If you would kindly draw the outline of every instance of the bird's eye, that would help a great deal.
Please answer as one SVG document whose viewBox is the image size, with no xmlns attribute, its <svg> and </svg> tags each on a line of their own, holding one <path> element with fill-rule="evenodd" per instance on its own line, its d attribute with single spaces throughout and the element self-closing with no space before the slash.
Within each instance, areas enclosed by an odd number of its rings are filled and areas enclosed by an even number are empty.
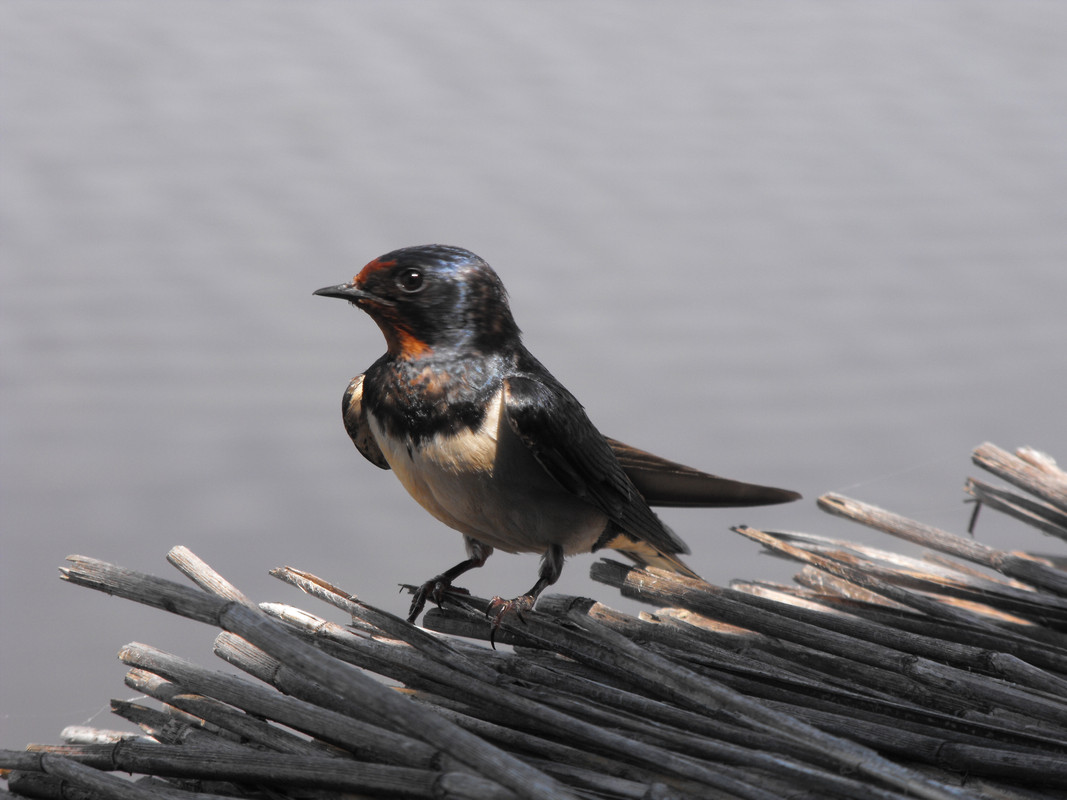
<svg viewBox="0 0 1067 800">
<path fill-rule="evenodd" d="M 403 291 L 407 293 L 413 293 L 417 292 L 423 288 L 424 276 L 421 270 L 414 268 L 407 268 L 400 272 L 396 279 L 397 286 Z"/>
</svg>

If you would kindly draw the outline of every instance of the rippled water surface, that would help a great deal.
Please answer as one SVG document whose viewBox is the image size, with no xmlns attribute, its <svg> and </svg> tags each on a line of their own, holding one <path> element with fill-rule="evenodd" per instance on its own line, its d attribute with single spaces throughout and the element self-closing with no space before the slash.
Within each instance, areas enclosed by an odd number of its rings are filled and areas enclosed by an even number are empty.
<svg viewBox="0 0 1067 800">
<path fill-rule="evenodd" d="M 6 624 L 0 656 L 0 746 L 55 740 L 66 723 L 118 724 L 101 710 L 111 696 L 128 696 L 114 652 L 129 640 L 146 641 L 210 665 L 211 630 L 58 582 L 56 568 L 74 551 L 170 577 L 164 552 L 185 543 L 257 600 L 279 599 L 328 613 L 265 574 L 281 563 L 309 569 L 394 612 L 405 608 L 396 583 L 421 580 L 462 557 L 460 539 L 410 502 L 393 476 L 364 463 L 340 427 L 342 389 L 384 349 L 378 329 L 362 314 L 310 292 L 348 278 L 368 259 L 398 246 L 437 241 L 467 246 L 487 258 L 503 277 L 531 349 L 577 394 L 604 432 L 713 472 L 802 490 L 803 503 L 771 509 L 677 511 L 663 515 L 693 547 L 692 565 L 711 580 L 788 579 L 794 567 L 767 558 L 727 529 L 741 523 L 898 544 L 819 513 L 813 499 L 834 489 L 959 532 L 968 517 L 961 490 L 972 448 L 987 439 L 1009 448 L 1030 444 L 1067 459 L 1064 423 L 1067 273 L 1067 10 L 1061 3 L 575 3 L 207 3 L 11 3 L 0 5 L 0 72 L 5 126 L 0 145 L 2 410 L 0 599 Z M 517 593 L 532 584 L 537 558 L 497 555 L 465 584 L 480 594 Z M 1062 547 L 987 512 L 977 533 L 996 547 L 1061 551 Z M 633 608 L 586 577 L 591 556 L 570 561 L 557 589 Z"/>
</svg>

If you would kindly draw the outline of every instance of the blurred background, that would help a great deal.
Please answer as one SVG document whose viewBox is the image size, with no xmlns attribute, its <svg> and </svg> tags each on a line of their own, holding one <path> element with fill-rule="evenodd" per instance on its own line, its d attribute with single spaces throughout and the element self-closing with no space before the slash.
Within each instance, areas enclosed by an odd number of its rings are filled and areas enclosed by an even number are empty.
<svg viewBox="0 0 1067 800">
<path fill-rule="evenodd" d="M 342 390 L 385 349 L 378 329 L 360 312 L 310 293 L 350 278 L 367 260 L 399 246 L 436 242 L 465 246 L 486 258 L 503 277 L 530 349 L 574 391 L 603 432 L 713 473 L 801 490 L 803 502 L 767 509 L 665 512 L 664 517 L 693 547 L 690 563 L 710 580 L 788 580 L 795 570 L 727 530 L 734 524 L 801 530 L 906 550 L 907 546 L 818 512 L 815 497 L 834 490 L 960 533 L 970 516 L 961 489 L 976 444 L 1031 445 L 1067 460 L 1064 401 L 1067 390 L 1067 6 L 1059 2 L 520 2 L 6 2 L 0 5 L 0 250 L 0 537 L 0 676 L 0 747 L 55 741 L 66 724 L 122 727 L 105 711 L 110 697 L 130 697 L 115 651 L 136 639 L 211 665 L 209 628 L 59 582 L 57 569 L 75 552 L 182 581 L 163 559 L 170 546 L 186 544 L 255 599 L 291 602 L 335 619 L 335 614 L 266 575 L 284 563 L 312 571 L 393 612 L 407 609 L 396 584 L 422 581 L 462 558 L 461 539 L 411 502 L 393 476 L 364 462 L 342 430 Z M 520 593 L 533 582 L 538 558 L 500 554 L 462 583 L 481 595 Z M 1063 545 L 987 511 L 976 535 L 996 547 L 1063 553 Z M 588 556 L 571 559 L 556 589 L 633 610 L 615 591 L 588 580 Z"/>
</svg>

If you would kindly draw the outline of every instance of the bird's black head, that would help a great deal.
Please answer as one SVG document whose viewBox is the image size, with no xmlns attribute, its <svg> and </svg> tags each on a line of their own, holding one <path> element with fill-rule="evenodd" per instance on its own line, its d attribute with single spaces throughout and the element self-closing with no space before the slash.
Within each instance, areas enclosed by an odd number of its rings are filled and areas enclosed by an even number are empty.
<svg viewBox="0 0 1067 800">
<path fill-rule="evenodd" d="M 317 290 L 315 294 L 346 299 L 368 313 L 382 329 L 390 353 L 396 357 L 414 359 L 439 351 L 448 352 L 465 351 L 489 354 L 503 351 L 518 344 L 519 331 L 512 316 L 503 284 L 490 266 L 475 254 L 462 248 L 440 245 L 424 245 L 395 250 L 368 263 L 350 283 Z"/>
</svg>

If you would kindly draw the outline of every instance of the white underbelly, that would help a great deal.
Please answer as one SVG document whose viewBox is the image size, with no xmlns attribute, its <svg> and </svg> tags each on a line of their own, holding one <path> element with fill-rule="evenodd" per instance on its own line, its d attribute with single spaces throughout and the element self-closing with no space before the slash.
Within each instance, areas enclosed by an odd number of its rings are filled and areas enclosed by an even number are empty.
<svg viewBox="0 0 1067 800">
<path fill-rule="evenodd" d="M 502 390 L 493 399 L 480 429 L 432 439 L 416 445 L 389 437 L 371 413 L 366 414 L 371 430 L 388 463 L 408 492 L 427 510 L 445 524 L 489 546 L 509 552 L 544 552 L 551 544 L 560 544 L 567 554 L 588 552 L 607 524 L 607 517 L 592 505 L 565 492 L 540 465 L 512 430 L 503 414 Z"/>
</svg>

